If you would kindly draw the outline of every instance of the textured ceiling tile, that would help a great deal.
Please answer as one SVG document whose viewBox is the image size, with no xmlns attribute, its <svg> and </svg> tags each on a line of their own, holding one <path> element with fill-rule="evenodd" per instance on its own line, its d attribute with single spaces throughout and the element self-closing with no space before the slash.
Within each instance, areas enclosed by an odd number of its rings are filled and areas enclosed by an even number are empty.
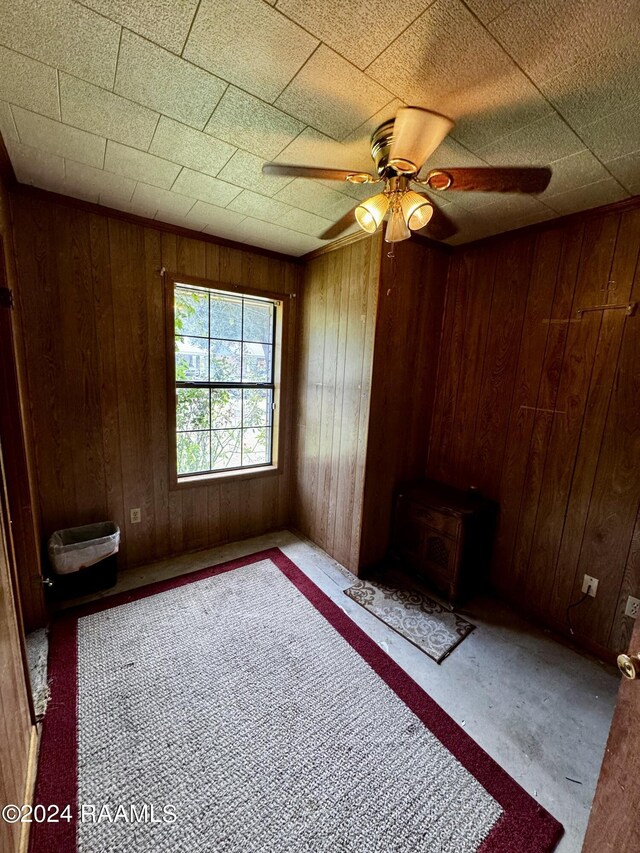
<svg viewBox="0 0 640 853">
<path fill-rule="evenodd" d="M 241 187 L 253 190 L 264 195 L 273 195 L 293 180 L 289 177 L 282 177 L 262 174 L 262 166 L 265 161 L 247 152 L 238 150 L 219 173 L 220 178 Z"/>
<path fill-rule="evenodd" d="M 173 52 L 179 54 L 183 47 L 199 0 L 132 0 L 83 0 L 84 4 L 94 9 L 103 15 L 144 36 Z"/>
<path fill-rule="evenodd" d="M 373 170 L 374 166 L 371 156 L 369 144 L 362 139 L 341 143 L 308 127 L 275 158 L 276 162 L 299 165 L 320 166 L 339 169 L 350 169 L 367 172 Z"/>
<path fill-rule="evenodd" d="M 337 139 L 342 139 L 392 100 L 392 94 L 325 45 L 321 45 L 296 76 L 276 102 L 277 106 L 317 129 Z"/>
<path fill-rule="evenodd" d="M 347 136 L 343 139 L 345 143 L 355 143 L 364 145 L 368 151 L 370 147 L 370 141 L 373 131 L 386 121 L 394 118 L 399 108 L 405 106 L 404 102 L 397 98 L 395 98 L 360 125 Z"/>
<path fill-rule="evenodd" d="M 538 209 L 541 203 L 536 196 L 526 194 L 485 192 L 449 192 L 443 191 L 442 195 L 455 206 L 469 211 L 482 210 L 484 215 L 485 208 L 491 207 L 494 215 L 499 211 L 507 213 L 516 213 L 523 216 L 529 211 Z"/>
<path fill-rule="evenodd" d="M 112 93 L 96 87 L 69 75 L 60 74 L 60 91 L 62 120 L 66 123 L 125 144 L 145 150 L 149 147 L 158 119 L 158 113 L 154 112 Z"/>
<path fill-rule="evenodd" d="M 616 44 L 609 46 L 595 54 L 588 54 L 567 70 L 541 83 L 540 88 L 567 120 L 577 129 L 609 114 L 637 104 L 640 99 L 638 80 L 640 69 L 638 42 L 634 39 L 629 45 Z"/>
<path fill-rule="evenodd" d="M 458 122 L 452 135 L 472 149 L 538 119 L 552 109 L 521 71 L 465 6 L 458 0 L 436 0 L 401 37 L 393 42 L 366 71 L 381 82 L 393 81 L 393 91 L 408 103 L 429 108 L 449 116 Z"/>
<path fill-rule="evenodd" d="M 640 150 L 635 152 L 613 160 L 606 163 L 606 167 L 631 194 L 640 194 Z"/>
<path fill-rule="evenodd" d="M 185 218 L 190 224 L 188 227 L 197 228 L 199 231 L 209 227 L 222 227 L 230 229 L 238 225 L 245 217 L 243 214 L 237 213 L 226 208 L 222 208 L 202 201 L 197 201 Z"/>
<path fill-rule="evenodd" d="M 222 222 L 216 224 L 207 226 L 203 230 L 203 232 L 219 238 L 236 241 L 237 242 L 244 242 L 242 235 L 238 235 L 238 226 L 234 225 L 226 225 Z M 278 246 L 272 246 L 276 251 L 278 250 Z M 242 217 L 242 221 L 244 221 L 246 217 Z"/>
<path fill-rule="evenodd" d="M 193 206 L 195 202 L 195 197 L 187 197 L 176 192 L 155 187 L 139 182 L 136 186 L 131 201 L 132 209 L 143 210 L 147 212 L 141 215 L 149 215 L 150 210 L 155 209 L 158 216 L 162 219 L 162 214 L 176 216 L 185 216 Z"/>
<path fill-rule="evenodd" d="M 174 192 L 179 193 L 216 205 L 224 207 L 241 192 L 240 188 L 205 174 L 185 168 L 183 168 L 173 187 Z"/>
<path fill-rule="evenodd" d="M 51 184 L 64 181 L 64 159 L 56 155 L 33 148 L 10 139 L 6 139 L 5 143 L 16 177 L 19 182 L 46 188 Z"/>
<path fill-rule="evenodd" d="M 275 224 L 261 221 L 248 217 L 236 228 L 237 239 L 247 244 L 282 252 L 295 256 L 300 256 L 323 246 L 325 242 L 290 230 Z"/>
<path fill-rule="evenodd" d="M 279 220 L 279 224 L 286 228 L 306 234 L 310 236 L 318 237 L 331 225 L 334 220 L 327 219 L 297 208 L 291 207 L 289 211 Z"/>
<path fill-rule="evenodd" d="M 10 139 L 17 142 L 19 141 L 17 130 L 14 120 L 10 105 L 6 102 L 0 100 L 0 134 L 5 142 Z"/>
<path fill-rule="evenodd" d="M 279 0 L 277 8 L 360 68 L 365 68 L 389 42 L 396 38 L 433 0 L 421 0 L 409 3 L 404 0 L 330 0 L 311 2 L 307 0 Z"/>
<path fill-rule="evenodd" d="M 205 132 L 210 133 L 218 139 L 222 139 L 256 155 L 269 159 L 274 157 L 304 129 L 304 124 L 270 105 L 230 85 L 205 128 Z"/>
<path fill-rule="evenodd" d="M 272 223 L 313 236 L 317 236 L 330 226 L 331 221 L 272 198 L 265 197 L 255 193 L 245 190 L 229 205 L 229 209 L 257 219 Z"/>
<path fill-rule="evenodd" d="M 162 116 L 160 120 L 151 145 L 149 151 L 172 161 L 212 176 L 216 175 L 233 154 L 236 149 L 227 143 L 213 138 L 209 135 Z"/>
<path fill-rule="evenodd" d="M 482 167 L 487 165 L 485 161 L 475 154 L 471 152 L 449 135 L 441 144 L 426 162 L 420 174 L 424 175 L 433 169 L 440 169 L 446 167 Z"/>
<path fill-rule="evenodd" d="M 37 61 L 0 46 L 0 98 L 4 100 L 58 120 L 59 118 L 58 84 L 56 70 Z"/>
<path fill-rule="evenodd" d="M 601 160 L 606 161 L 614 159 L 638 150 L 640 137 L 640 102 L 636 105 L 623 110 L 580 128 L 580 134 L 586 144 Z"/>
<path fill-rule="evenodd" d="M 484 24 L 488 23 L 492 21 L 515 3 L 519 2 L 519 0 L 466 0 L 466 6 L 467 4 Z"/>
<path fill-rule="evenodd" d="M 584 144 L 557 114 L 554 113 L 476 150 L 478 154 L 489 163 L 495 165 L 544 165 L 584 149 Z"/>
<path fill-rule="evenodd" d="M 605 45 L 625 41 L 632 33 L 637 37 L 640 32 L 640 17 L 636 0 L 623 0 L 613 3 L 589 0 L 522 0 L 514 4 L 489 25 L 490 30 L 515 60 L 535 81 L 540 82 L 581 61 L 589 54 L 595 54 Z"/>
<path fill-rule="evenodd" d="M 6 0 L 2 4 L 2 26 L 0 30 L 0 42 L 46 63 L 107 88 L 113 86 L 121 27 L 71 0 Z"/>
<path fill-rule="evenodd" d="M 354 205 L 353 199 L 314 180 L 295 179 L 278 193 L 275 198 L 307 211 L 332 220 L 336 220 L 349 211 Z"/>
<path fill-rule="evenodd" d="M 131 178 L 131 179 L 162 188 L 170 189 L 182 168 L 176 164 L 142 151 L 109 140 L 107 144 L 104 169 L 109 172 Z"/>
<path fill-rule="evenodd" d="M 12 109 L 21 142 L 47 152 L 98 168 L 103 167 L 106 139 L 15 106 Z"/>
<path fill-rule="evenodd" d="M 197 13 L 183 53 L 183 57 L 271 103 L 278 96 L 318 45 L 318 41 L 298 26 L 259 0 L 202 0 Z"/>
<path fill-rule="evenodd" d="M 625 198 L 629 195 L 617 182 L 614 178 L 609 178 L 559 194 L 549 198 L 545 198 L 545 204 L 560 214 L 567 214 L 615 202 Z"/>
<path fill-rule="evenodd" d="M 228 206 L 229 209 L 260 220 L 272 222 L 277 224 L 290 210 L 291 206 L 281 201 L 252 192 L 248 190 L 243 190 Z"/>
<path fill-rule="evenodd" d="M 66 174 L 65 182 L 70 189 L 74 188 L 79 192 L 97 192 L 99 197 L 99 203 L 111 207 L 115 203 L 124 204 L 130 201 L 136 185 L 135 181 L 123 176 L 111 174 L 100 169 L 95 168 L 69 160 L 65 160 Z"/>
<path fill-rule="evenodd" d="M 123 32 L 114 91 L 128 98 L 201 130 L 205 126 L 227 85 L 224 81 L 126 30 Z"/>
<path fill-rule="evenodd" d="M 543 200 L 548 197 L 598 181 L 609 177 L 609 173 L 594 155 L 587 149 L 553 162 L 549 164 L 552 170 L 552 177 L 548 189 L 538 197 Z"/>
</svg>

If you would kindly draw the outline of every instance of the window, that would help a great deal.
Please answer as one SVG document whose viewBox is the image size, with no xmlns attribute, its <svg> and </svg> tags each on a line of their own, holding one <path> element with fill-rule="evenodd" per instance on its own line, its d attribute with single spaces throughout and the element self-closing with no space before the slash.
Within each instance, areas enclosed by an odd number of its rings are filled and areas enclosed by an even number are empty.
<svg viewBox="0 0 640 853">
<path fill-rule="evenodd" d="M 173 310 L 169 312 L 172 349 L 172 383 L 175 389 L 175 472 L 178 483 L 196 477 L 220 475 L 226 472 L 241 472 L 251 469 L 272 468 L 276 465 L 277 421 L 274 417 L 279 395 L 279 347 L 282 305 L 281 300 L 245 293 L 241 294 L 175 280 L 170 282 Z"/>
</svg>

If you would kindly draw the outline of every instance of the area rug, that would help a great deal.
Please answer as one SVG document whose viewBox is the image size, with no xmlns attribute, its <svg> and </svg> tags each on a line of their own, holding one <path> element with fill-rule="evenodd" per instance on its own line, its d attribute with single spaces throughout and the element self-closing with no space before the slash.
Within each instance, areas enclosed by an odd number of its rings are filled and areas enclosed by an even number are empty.
<svg viewBox="0 0 640 853">
<path fill-rule="evenodd" d="M 438 664 L 476 627 L 457 614 L 447 609 L 419 590 L 405 585 L 390 585 L 377 580 L 361 580 L 343 592 L 344 593 L 423 651 Z"/>
<path fill-rule="evenodd" d="M 48 629 L 38 629 L 26 635 L 26 647 L 34 709 L 37 721 L 41 720 L 44 716 L 50 696 L 47 674 L 48 640 Z"/>
<path fill-rule="evenodd" d="M 385 653 L 279 549 L 272 550 L 120 595 L 62 614 L 52 627 L 49 664 L 52 696 L 44 722 L 35 801 L 47 808 L 68 806 L 69 819 L 32 824 L 31 853 L 401 853 L 549 853 L 562 833 L 562 826 L 526 793 Z"/>
</svg>

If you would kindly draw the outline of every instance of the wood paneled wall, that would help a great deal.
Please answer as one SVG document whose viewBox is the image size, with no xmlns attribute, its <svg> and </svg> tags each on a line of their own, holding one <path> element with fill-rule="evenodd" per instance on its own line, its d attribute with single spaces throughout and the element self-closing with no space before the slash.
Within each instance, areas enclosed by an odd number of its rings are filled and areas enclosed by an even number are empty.
<svg viewBox="0 0 640 853">
<path fill-rule="evenodd" d="M 380 263 L 381 237 L 377 235 L 371 239 L 361 240 L 313 259 L 305 266 L 297 350 L 297 419 L 294 442 L 294 480 L 293 519 L 298 528 L 342 564 L 357 572 L 359 561 L 366 449 Z"/>
<path fill-rule="evenodd" d="M 396 244 L 393 258 L 389 258 L 389 245 L 383 250 L 377 313 L 366 466 L 363 518 L 359 567 L 364 570 L 384 558 L 388 548 L 395 488 L 401 481 L 421 477 L 425 469 L 431 425 L 439 345 L 450 255 L 443 250 L 428 247 L 415 240 Z"/>
<path fill-rule="evenodd" d="M 304 278 L 298 342 L 298 419 L 295 444 L 295 520 L 300 530 L 348 568 L 357 573 L 383 557 L 388 544 L 394 488 L 401 479 L 420 476 L 425 467 L 436 373 L 437 356 L 449 254 L 416 242 L 397 244 L 391 259 L 380 234 L 314 258 L 307 264 Z"/>
<path fill-rule="evenodd" d="M 577 308 L 640 301 L 640 208 L 596 214 L 459 250 L 452 258 L 447 295 L 427 475 L 463 487 L 475 485 L 501 505 L 493 574 L 496 586 L 513 601 L 562 631 L 566 629 L 566 607 L 580 598 L 583 574 L 599 578 L 597 596 L 571 611 L 577 637 L 596 649 L 625 650 L 633 621 L 623 615 L 628 594 L 640 595 L 640 312 L 628 317 L 624 310 L 594 311 L 577 318 Z"/>
<path fill-rule="evenodd" d="M 31 752 L 35 742 L 35 729 L 32 724 L 21 645 L 22 639 L 14 593 L 10 563 L 8 525 L 5 513 L 5 486 L 2 453 L 0 448 L 0 805 L 20 804 L 30 802 L 31 791 L 27 789 Z M 21 833 L 28 827 L 19 823 L 11 824 L 0 818 L 0 850 L 7 853 L 18 853 Z"/>
<path fill-rule="evenodd" d="M 18 610 L 21 624 L 28 631 L 45 625 L 47 620 L 40 569 L 39 525 L 35 503 L 37 490 L 30 451 L 33 445 L 30 440 L 28 412 L 23 410 L 23 398 L 20 390 L 24 383 L 24 362 L 20 332 L 19 311 L 16 303 L 14 308 L 0 307 L 0 438 L 4 447 L 9 512 L 11 517 L 11 534 L 8 545 L 15 568 L 17 580 Z M 17 291 L 17 282 L 9 191 L 3 174 L 0 178 L 0 287 L 9 288 L 15 298 Z M 0 137 L 0 173 L 4 160 L 4 148 Z"/>
<path fill-rule="evenodd" d="M 298 286 L 299 264 L 173 234 L 18 191 L 13 197 L 19 279 L 19 296 L 24 335 L 28 396 L 33 427 L 43 539 L 56 529 L 106 519 L 115 519 L 122 531 L 120 566 L 127 566 L 265 532 L 286 525 L 289 519 L 290 453 L 285 453 L 282 474 L 170 491 L 168 484 L 168 456 L 165 328 L 161 268 L 220 282 L 294 295 Z M 292 342 L 295 334 L 296 300 L 292 298 L 287 334 Z M 284 444 L 289 443 L 291 405 L 284 404 Z M 142 507 L 142 523 L 130 524 L 130 508 Z M 283 370 L 291 377 L 293 349 L 290 345 Z"/>
</svg>

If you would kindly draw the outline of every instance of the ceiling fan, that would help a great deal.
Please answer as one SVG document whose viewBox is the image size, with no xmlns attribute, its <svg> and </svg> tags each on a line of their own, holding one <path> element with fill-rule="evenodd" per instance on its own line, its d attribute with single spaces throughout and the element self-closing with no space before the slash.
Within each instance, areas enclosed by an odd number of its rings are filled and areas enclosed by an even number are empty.
<svg viewBox="0 0 640 853">
<path fill-rule="evenodd" d="M 385 184 L 381 191 L 356 206 L 319 236 L 326 240 L 336 238 L 356 221 L 365 232 L 374 233 L 386 217 L 388 221 L 384 237 L 387 242 L 396 242 L 409 238 L 412 231 L 419 231 L 437 240 L 446 240 L 459 230 L 455 224 L 426 193 L 415 191 L 412 186 L 424 187 L 432 191 L 461 191 L 539 193 L 545 190 L 551 178 L 551 170 L 547 167 L 485 167 L 432 169 L 423 177 L 418 177 L 423 165 L 454 127 L 454 121 L 442 115 L 419 107 L 401 107 L 394 118 L 382 123 L 371 135 L 371 154 L 375 167 L 375 173 L 273 163 L 263 164 L 263 174 L 345 181 L 355 184 Z"/>
</svg>

